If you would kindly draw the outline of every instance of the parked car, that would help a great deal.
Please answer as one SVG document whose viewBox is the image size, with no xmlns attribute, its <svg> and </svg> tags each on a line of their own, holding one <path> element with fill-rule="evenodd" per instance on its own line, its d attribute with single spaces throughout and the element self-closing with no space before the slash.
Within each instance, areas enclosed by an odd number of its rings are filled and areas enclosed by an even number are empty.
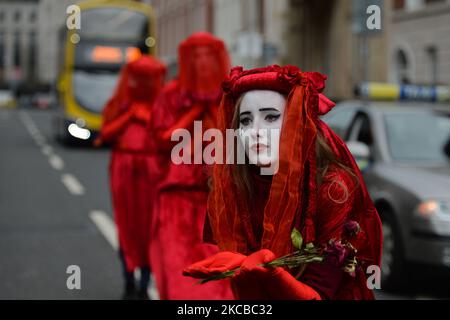
<svg viewBox="0 0 450 320">
<path fill-rule="evenodd" d="M 0 108 L 12 108 L 16 107 L 16 101 L 14 97 L 13 92 L 10 90 L 4 89 L 0 89 Z"/>
<path fill-rule="evenodd" d="M 356 160 L 362 172 L 370 194 L 380 215 L 383 226 L 382 288 L 401 288 L 407 278 L 406 271 L 411 264 L 417 267 L 432 266 L 450 273 L 450 105 L 437 105 L 423 103 L 377 102 L 347 101 L 337 105 L 323 120 L 343 138 Z"/>
</svg>

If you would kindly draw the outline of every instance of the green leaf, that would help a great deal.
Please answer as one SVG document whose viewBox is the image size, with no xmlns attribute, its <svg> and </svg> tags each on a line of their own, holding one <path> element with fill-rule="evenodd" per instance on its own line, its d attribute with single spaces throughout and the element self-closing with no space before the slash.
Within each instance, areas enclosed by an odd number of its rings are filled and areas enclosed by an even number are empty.
<svg viewBox="0 0 450 320">
<path fill-rule="evenodd" d="M 295 228 L 294 228 L 291 233 L 291 239 L 294 247 L 298 249 L 302 249 L 301 248 L 303 241 L 301 233 Z"/>
</svg>

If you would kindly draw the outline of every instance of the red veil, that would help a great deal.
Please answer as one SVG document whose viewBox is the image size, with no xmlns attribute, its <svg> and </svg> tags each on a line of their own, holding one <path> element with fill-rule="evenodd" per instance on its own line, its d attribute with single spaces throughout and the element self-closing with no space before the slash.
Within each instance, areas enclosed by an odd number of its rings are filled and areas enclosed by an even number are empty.
<svg viewBox="0 0 450 320">
<path fill-rule="evenodd" d="M 223 41 L 206 32 L 197 32 L 192 35 L 182 42 L 179 47 L 179 84 L 181 89 L 184 93 L 189 92 L 194 100 L 199 99 L 199 100 L 216 99 L 221 93 L 221 84 L 228 72 L 230 67 L 230 63 L 229 56 Z M 208 48 L 210 55 L 214 60 L 209 63 L 207 68 L 211 71 L 207 73 L 202 77 L 199 76 L 196 66 L 197 63 L 203 63 L 199 60 L 205 59 L 205 55 L 198 51 L 201 48 Z"/>
<path fill-rule="evenodd" d="M 245 197 L 238 192 L 231 178 L 230 165 L 215 164 L 213 175 L 213 189 L 208 200 L 208 216 L 213 239 L 222 250 L 238 252 L 245 254 L 264 248 L 273 251 L 276 256 L 282 256 L 293 251 L 290 235 L 294 226 L 301 231 L 305 243 L 316 242 L 315 218 L 318 204 L 318 194 L 319 186 L 316 180 L 317 161 L 316 156 L 316 140 L 319 130 L 338 159 L 355 173 L 360 181 L 357 194 L 349 218 L 358 222 L 364 232 L 363 245 L 357 244 L 358 257 L 373 264 L 380 265 L 381 249 L 381 225 L 377 212 L 364 184 L 360 171 L 345 144 L 318 116 L 329 111 L 334 104 L 319 93 L 324 89 L 326 76 L 315 72 L 303 72 L 295 66 L 280 67 L 275 65 L 246 71 L 239 67 L 233 68 L 228 79 L 223 84 L 224 94 L 218 116 L 218 126 L 224 135 L 227 128 L 232 128 L 232 120 L 237 99 L 244 92 L 251 90 L 273 90 L 288 95 L 280 141 L 279 170 L 273 177 L 268 200 L 264 209 L 263 234 L 260 243 L 251 232 L 251 218 Z"/>
<path fill-rule="evenodd" d="M 120 72 L 119 79 L 112 97 L 109 99 L 102 112 L 102 117 L 104 124 L 108 123 L 116 118 L 124 111 L 132 101 L 145 101 L 145 103 L 152 104 L 156 98 L 157 94 L 161 89 L 163 85 L 166 72 L 166 67 L 158 59 L 145 55 L 125 65 Z"/>
</svg>

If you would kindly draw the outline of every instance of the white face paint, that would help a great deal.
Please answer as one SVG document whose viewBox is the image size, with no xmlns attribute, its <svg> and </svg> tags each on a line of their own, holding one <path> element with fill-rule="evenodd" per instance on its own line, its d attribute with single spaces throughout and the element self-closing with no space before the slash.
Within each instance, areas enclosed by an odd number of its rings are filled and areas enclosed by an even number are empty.
<svg viewBox="0 0 450 320">
<path fill-rule="evenodd" d="M 283 95 L 277 92 L 268 90 L 253 90 L 245 93 L 240 104 L 239 118 L 240 140 L 241 144 L 244 148 L 250 163 L 262 167 L 278 168 L 279 152 L 280 135 L 285 108 L 286 100 Z"/>
</svg>

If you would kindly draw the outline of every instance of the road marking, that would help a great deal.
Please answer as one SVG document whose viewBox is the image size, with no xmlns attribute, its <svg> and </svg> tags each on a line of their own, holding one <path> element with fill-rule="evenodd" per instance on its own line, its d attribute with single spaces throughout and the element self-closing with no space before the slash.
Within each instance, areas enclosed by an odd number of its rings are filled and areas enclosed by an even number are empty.
<svg viewBox="0 0 450 320">
<path fill-rule="evenodd" d="M 46 144 L 46 140 L 34 122 L 29 114 L 24 111 L 23 111 L 19 113 L 19 116 L 32 138 L 35 142 L 38 145 L 42 147 Z"/>
<path fill-rule="evenodd" d="M 53 149 L 50 145 L 46 144 L 42 146 L 41 150 L 44 155 L 49 156 L 53 153 Z"/>
<path fill-rule="evenodd" d="M 91 219 L 96 226 L 111 246 L 113 249 L 117 251 L 119 246 L 118 243 L 117 231 L 116 226 L 112 218 L 108 214 L 101 210 L 92 210 L 89 215 Z M 151 300 L 160 300 L 159 293 L 156 286 L 156 282 L 152 273 L 151 278 L 150 285 L 148 289 L 148 293 Z M 140 272 L 137 270 L 137 274 Z"/>
<path fill-rule="evenodd" d="M 39 133 L 37 133 L 33 138 L 37 145 L 41 147 L 45 145 L 46 143 L 46 139 Z"/>
<path fill-rule="evenodd" d="M 50 154 L 48 157 L 49 162 L 53 169 L 54 169 L 58 171 L 62 170 L 64 167 L 64 162 L 62 159 L 62 158 L 55 154 Z"/>
<path fill-rule="evenodd" d="M 89 215 L 91 219 L 106 239 L 113 248 L 114 250 L 118 250 L 118 242 L 116 228 L 114 221 L 103 211 L 99 210 L 92 210 Z"/>
<path fill-rule="evenodd" d="M 72 195 L 83 195 L 85 190 L 81 183 L 78 180 L 74 175 L 70 174 L 63 174 L 61 177 L 62 184 L 63 183 Z"/>
</svg>

